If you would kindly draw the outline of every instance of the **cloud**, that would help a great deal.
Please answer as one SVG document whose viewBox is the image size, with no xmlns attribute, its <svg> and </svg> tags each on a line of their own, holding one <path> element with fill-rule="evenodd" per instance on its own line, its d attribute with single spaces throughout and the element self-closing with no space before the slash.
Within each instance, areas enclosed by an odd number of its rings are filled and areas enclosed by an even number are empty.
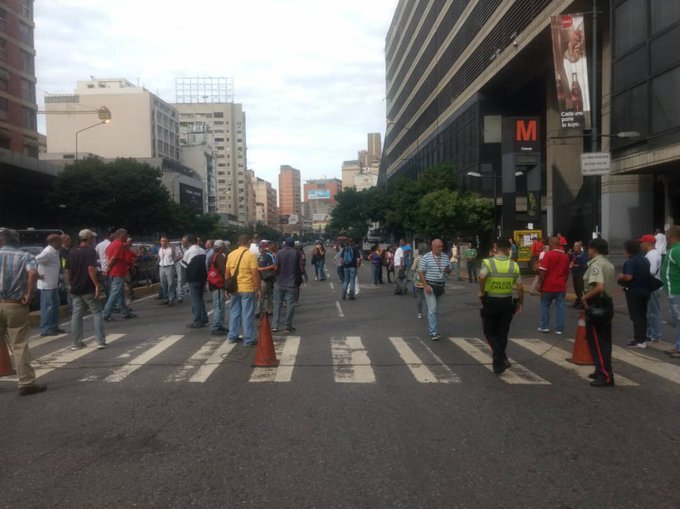
<svg viewBox="0 0 680 509">
<path fill-rule="evenodd" d="M 183 76 L 229 76 L 235 79 L 235 101 L 243 103 L 247 118 L 248 165 L 259 176 L 277 184 L 279 164 L 290 164 L 302 170 L 303 179 L 340 175 L 341 161 L 356 158 L 356 152 L 365 148 L 367 132 L 384 131 L 384 40 L 398 0 L 346 0 L 342 2 L 323 2 L 308 0 L 203 0 L 190 3 L 178 0 L 50 0 L 35 3 L 38 92 L 71 93 L 77 81 L 97 77 L 122 77 L 139 83 L 171 103 L 175 98 L 175 78 Z"/>
</svg>

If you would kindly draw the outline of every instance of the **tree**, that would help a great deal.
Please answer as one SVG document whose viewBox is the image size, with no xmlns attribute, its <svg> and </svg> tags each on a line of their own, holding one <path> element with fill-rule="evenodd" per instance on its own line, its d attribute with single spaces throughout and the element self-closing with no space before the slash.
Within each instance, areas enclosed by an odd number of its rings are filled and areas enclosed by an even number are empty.
<svg viewBox="0 0 680 509">
<path fill-rule="evenodd" d="M 326 234 L 331 238 L 343 235 L 359 241 L 367 235 L 369 222 L 384 221 L 386 200 L 384 192 L 376 187 L 360 191 L 351 188 L 347 188 L 336 195 L 337 204 L 331 214 L 331 220 L 326 229 Z"/>
<path fill-rule="evenodd" d="M 452 238 L 457 234 L 471 235 L 481 232 L 486 232 L 492 229 L 492 203 L 485 199 L 480 199 L 469 193 L 444 189 L 440 189 L 429 193 L 422 197 L 415 215 L 416 231 L 430 238 L 437 236 L 442 236 L 446 238 Z"/>
</svg>

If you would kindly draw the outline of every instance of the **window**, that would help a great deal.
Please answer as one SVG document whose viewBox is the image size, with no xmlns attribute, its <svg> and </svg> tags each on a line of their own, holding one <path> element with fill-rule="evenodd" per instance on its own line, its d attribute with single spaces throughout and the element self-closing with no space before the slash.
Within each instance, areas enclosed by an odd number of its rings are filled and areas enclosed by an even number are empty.
<svg viewBox="0 0 680 509">
<path fill-rule="evenodd" d="M 214 112 L 212 116 L 214 117 L 212 118 L 223 118 L 224 116 L 223 112 Z"/>
<path fill-rule="evenodd" d="M 680 0 L 665 0 L 661 1 L 655 0 L 650 1 L 651 7 L 651 27 L 652 33 L 656 33 L 669 26 L 680 18 Z"/>
<path fill-rule="evenodd" d="M 36 113 L 34 109 L 23 107 L 24 127 L 31 130 L 37 130 L 37 126 Z"/>
<path fill-rule="evenodd" d="M 28 45 L 32 45 L 33 41 L 33 31 L 31 27 L 23 23 L 19 23 L 19 30 L 20 40 Z"/>
<path fill-rule="evenodd" d="M 4 69 L 0 68 L 0 90 L 6 90 L 8 89 L 10 76 L 8 72 Z"/>
<path fill-rule="evenodd" d="M 35 87 L 33 83 L 25 79 L 21 79 L 21 98 L 32 103 L 36 103 L 35 91 Z"/>
<path fill-rule="evenodd" d="M 614 13 L 616 30 L 614 40 L 615 38 L 616 55 L 621 56 L 640 43 L 644 41 L 647 37 L 647 0 L 626 0 L 616 7 Z"/>
<path fill-rule="evenodd" d="M 0 97 L 0 119 L 6 119 L 8 114 L 9 105 L 9 101 L 5 98 L 4 97 Z"/>
<path fill-rule="evenodd" d="M 34 56 L 28 52 L 21 50 L 21 56 L 22 70 L 29 74 L 34 74 Z"/>
<path fill-rule="evenodd" d="M 0 8 L 0 29 L 4 30 L 6 26 L 6 14 L 5 10 Z"/>
<path fill-rule="evenodd" d="M 34 0 L 21 0 L 21 13 L 24 17 L 32 19 L 32 1 Z"/>
<path fill-rule="evenodd" d="M 653 79 L 651 83 L 651 95 L 652 133 L 658 133 L 676 127 L 680 124 L 680 94 L 677 93 L 680 88 L 680 66 L 679 66 Z"/>
<path fill-rule="evenodd" d="M 6 41 L 7 40 L 0 38 L 0 60 L 6 60 L 7 54 L 6 45 Z"/>
<path fill-rule="evenodd" d="M 680 53 L 677 49 L 680 45 L 680 25 L 677 26 L 656 38 L 651 41 L 651 72 L 654 73 L 662 71 L 675 64 L 680 63 Z M 680 19 L 680 13 L 679 13 L 676 19 Z"/>
</svg>

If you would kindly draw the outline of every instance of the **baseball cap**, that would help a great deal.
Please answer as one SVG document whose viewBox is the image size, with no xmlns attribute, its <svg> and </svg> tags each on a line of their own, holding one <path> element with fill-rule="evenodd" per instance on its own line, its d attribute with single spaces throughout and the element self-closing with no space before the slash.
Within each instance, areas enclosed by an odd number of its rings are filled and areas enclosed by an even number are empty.
<svg viewBox="0 0 680 509">
<path fill-rule="evenodd" d="M 261 240 L 259 244 L 259 247 L 263 248 L 267 248 L 268 246 L 268 242 L 265 240 Z"/>
<path fill-rule="evenodd" d="M 223 240 L 216 240 L 213 245 L 214 248 L 223 248 L 227 246 Z"/>
<path fill-rule="evenodd" d="M 83 240 L 87 240 L 94 237 L 98 237 L 96 233 L 89 229 L 81 229 L 78 235 L 79 239 Z"/>
<path fill-rule="evenodd" d="M 644 234 L 639 240 L 640 242 L 645 243 L 655 243 L 656 241 L 656 237 L 655 239 L 654 235 L 648 234 Z"/>
</svg>

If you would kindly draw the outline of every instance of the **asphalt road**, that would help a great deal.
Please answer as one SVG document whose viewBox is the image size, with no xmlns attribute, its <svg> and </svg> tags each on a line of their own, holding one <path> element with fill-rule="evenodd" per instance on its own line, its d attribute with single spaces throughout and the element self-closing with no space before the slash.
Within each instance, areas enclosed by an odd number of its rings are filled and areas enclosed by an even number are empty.
<svg viewBox="0 0 680 509">
<path fill-rule="evenodd" d="M 617 388 L 594 389 L 583 378 L 591 369 L 567 364 L 577 323 L 576 311 L 569 310 L 566 336 L 538 333 L 538 299 L 527 297 L 527 310 L 513 322 L 509 352 L 515 365 L 500 377 L 493 374 L 481 334 L 475 284 L 452 282 L 444 296 L 439 343 L 428 339 L 425 319 L 416 319 L 415 298 L 392 295 L 392 286 L 368 286 L 369 269 L 360 269 L 361 291 L 356 301 L 340 301 L 337 281 L 309 282 L 296 309 L 295 334 L 274 336 L 281 364 L 278 368 L 251 368 L 255 348 L 228 345 L 205 330 L 186 329 L 191 314 L 188 302 L 169 309 L 151 298 L 132 303 L 139 318 L 106 323 L 109 349 L 68 352 L 69 335 L 46 342 L 32 340 L 35 364 L 49 391 L 20 399 L 11 380 L 0 378 L 0 452 L 0 508 L 128 508 L 242 507 L 451 508 L 680 508 L 677 480 L 680 453 L 680 364 L 656 349 L 632 352 L 622 347 L 633 331 L 619 299 L 615 327 Z M 667 325 L 663 335 L 670 340 L 674 331 Z M 93 334 L 90 319 L 85 334 Z"/>
</svg>

